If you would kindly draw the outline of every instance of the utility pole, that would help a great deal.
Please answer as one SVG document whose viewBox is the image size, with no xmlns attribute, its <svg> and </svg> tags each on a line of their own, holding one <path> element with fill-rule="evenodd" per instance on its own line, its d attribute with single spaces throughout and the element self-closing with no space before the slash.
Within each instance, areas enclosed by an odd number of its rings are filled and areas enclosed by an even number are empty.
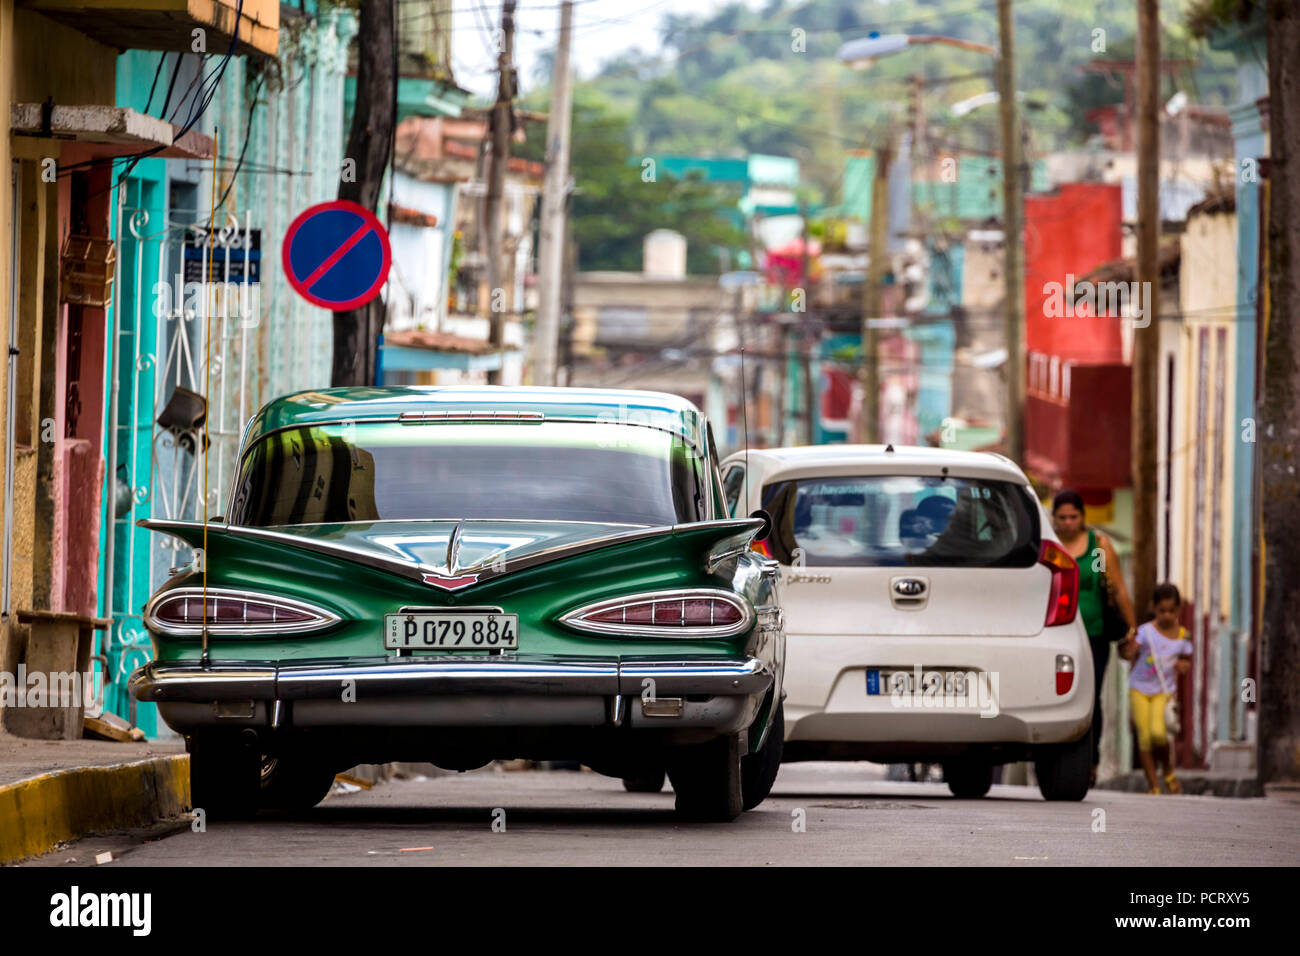
<svg viewBox="0 0 1300 956">
<path fill-rule="evenodd" d="M 1160 283 L 1158 253 L 1160 219 L 1158 197 L 1159 180 L 1160 42 L 1159 0 L 1138 0 L 1137 37 L 1137 274 L 1140 299 L 1145 306 L 1144 326 L 1134 328 L 1132 357 L 1131 444 L 1133 512 L 1133 567 L 1134 603 L 1140 615 L 1156 582 L 1157 523 L 1158 371 L 1158 343 Z"/>
<path fill-rule="evenodd" d="M 803 291 L 802 304 L 804 308 L 802 318 L 798 321 L 796 346 L 799 358 L 800 378 L 802 382 L 802 402 L 796 394 L 791 401 L 796 406 L 803 405 L 803 425 L 796 427 L 796 443 L 813 444 L 812 420 L 812 392 L 809 332 L 809 311 L 812 305 L 813 293 L 810 270 L 808 207 L 806 200 L 801 200 L 800 206 L 801 224 L 801 279 Z"/>
<path fill-rule="evenodd" d="M 1021 141 L 1018 118 L 1014 56 L 1014 19 L 1011 0 L 998 0 L 999 50 L 996 69 L 999 92 L 1004 201 L 1005 297 L 1005 336 L 1007 356 L 1007 390 L 1006 445 L 1007 457 L 1022 466 L 1024 457 L 1025 360 L 1023 339 L 1024 317 L 1024 271 L 1022 243 L 1022 186 L 1020 178 L 1020 153 Z"/>
<path fill-rule="evenodd" d="M 879 376 L 878 333 L 871 321 L 882 317 L 884 280 L 888 266 L 888 187 L 889 169 L 892 162 L 892 128 L 886 134 L 886 144 L 876 151 L 871 207 L 868 274 L 864 288 L 863 310 L 861 331 L 862 359 L 859 371 L 863 397 L 859 427 L 859 442 L 876 443 L 880 440 L 879 417 Z"/>
<path fill-rule="evenodd" d="M 919 164 L 923 152 L 926 135 L 926 124 L 924 110 L 924 99 L 925 83 L 924 74 L 916 73 L 910 77 L 910 84 L 912 99 L 910 109 L 913 128 L 913 142 L 912 147 L 913 155 Z"/>
<path fill-rule="evenodd" d="M 534 330 L 532 383 L 536 385 L 550 386 L 555 384 L 562 285 L 562 269 L 565 249 L 566 211 L 569 188 L 569 167 L 572 97 L 569 63 L 573 7 L 572 0 L 565 0 L 560 10 L 560 31 L 553 68 L 551 110 L 548 118 L 546 170 L 542 199 L 540 241 L 538 262 L 539 306 Z"/>
<path fill-rule="evenodd" d="M 574 292 L 573 288 L 577 267 L 578 252 L 576 243 L 571 234 L 566 236 L 562 288 L 562 304 L 561 313 L 569 318 L 565 328 L 562 359 L 564 368 L 563 378 L 558 384 L 565 386 L 572 386 L 574 377 L 574 355 L 573 342 L 576 329 L 576 323 L 573 312 Z M 572 195 L 566 198 L 570 204 L 566 209 L 566 219 L 571 215 Z"/>
<path fill-rule="evenodd" d="M 1294 213 L 1300 201 L 1300 68 L 1295 52 L 1300 42 L 1300 11 L 1292 4 L 1274 2 L 1267 10 L 1267 30 L 1270 139 L 1268 173 L 1268 306 L 1266 334 L 1257 347 L 1264 352 L 1264 370 L 1258 403 L 1258 446 L 1238 444 L 1238 454 L 1249 454 L 1248 448 L 1258 447 L 1260 495 L 1256 505 L 1262 530 L 1264 559 L 1259 654 L 1259 778 L 1267 793 L 1273 784 L 1294 784 L 1300 776 L 1300 598 L 1294 584 L 1295 570 L 1300 564 L 1300 510 L 1295 507 L 1297 490 L 1295 466 L 1300 454 L 1300 248 L 1300 222 Z M 1238 321 L 1254 321 L 1254 316 L 1238 315 Z"/>
<path fill-rule="evenodd" d="M 500 357 L 501 366 L 488 372 L 489 384 L 502 384 L 504 370 L 506 297 L 503 282 L 503 193 L 512 124 L 512 106 L 514 94 L 513 47 L 515 0 L 503 0 L 498 59 L 498 92 L 490 123 L 491 144 L 484 211 L 486 233 L 490 331 L 490 342 Z"/>
<path fill-rule="evenodd" d="M 341 176 L 337 198 L 355 202 L 370 210 L 376 209 L 385 172 L 388 166 L 396 116 L 395 2 L 376 1 L 359 5 L 357 91 L 345 156 L 355 164 L 355 175 Z M 360 308 L 334 313 L 331 384 L 337 386 L 374 384 L 378 333 L 382 327 L 383 303 L 377 299 Z"/>
</svg>

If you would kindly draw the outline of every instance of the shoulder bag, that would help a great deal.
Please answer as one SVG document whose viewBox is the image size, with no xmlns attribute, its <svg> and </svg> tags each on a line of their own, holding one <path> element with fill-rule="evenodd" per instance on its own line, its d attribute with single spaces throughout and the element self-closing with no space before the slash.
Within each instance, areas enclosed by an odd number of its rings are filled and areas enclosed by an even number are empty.
<svg viewBox="0 0 1300 956">
<path fill-rule="evenodd" d="M 1121 641 L 1127 637 L 1129 627 L 1118 605 L 1117 595 L 1107 572 L 1104 570 L 1098 573 L 1100 577 L 1100 584 L 1104 597 L 1102 610 L 1103 618 L 1102 637 L 1110 642 Z M 1101 547 L 1098 542 L 1095 547 Z"/>
<path fill-rule="evenodd" d="M 1177 699 L 1176 688 L 1172 694 L 1165 680 L 1153 643 L 1151 647 L 1151 658 L 1157 674 L 1163 692 L 1168 695 L 1164 710 L 1164 722 L 1167 733 L 1175 736 L 1181 732 L 1181 714 Z"/>
</svg>

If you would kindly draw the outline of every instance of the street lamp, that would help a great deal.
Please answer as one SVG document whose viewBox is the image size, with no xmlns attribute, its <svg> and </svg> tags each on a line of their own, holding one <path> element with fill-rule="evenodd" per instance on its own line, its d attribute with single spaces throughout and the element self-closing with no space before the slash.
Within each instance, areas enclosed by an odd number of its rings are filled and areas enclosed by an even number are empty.
<svg viewBox="0 0 1300 956">
<path fill-rule="evenodd" d="M 1006 432 L 1006 455 L 1019 464 L 1023 459 L 1024 364 L 1021 346 L 1023 315 L 1024 281 L 1021 236 L 1022 201 L 1020 170 L 1020 139 L 1014 83 L 1014 30 L 1010 0 L 998 0 L 1000 49 L 952 37 L 929 34 L 919 35 L 874 33 L 842 44 L 836 57 L 853 68 L 866 68 L 878 57 L 894 54 L 914 45 L 945 44 L 996 58 L 1001 122 L 1004 210 L 1004 238 L 1006 285 L 1005 326 L 1008 394 Z M 874 334 L 868 326 L 869 315 L 863 315 L 863 387 L 877 388 L 875 369 L 869 367 L 874 361 Z M 872 262 L 882 258 L 883 241 L 878 245 L 877 208 L 873 198 Z M 877 396 L 864 394 L 864 409 L 876 409 Z M 877 422 L 868 418 L 869 437 L 875 433 Z M 869 301 L 879 302 L 878 291 L 868 291 Z M 879 282 L 884 276 L 875 265 L 871 270 Z"/>
<path fill-rule="evenodd" d="M 895 34 L 885 35 L 873 34 L 866 37 L 851 40 L 841 46 L 837 55 L 839 60 L 856 68 L 866 68 L 878 57 L 899 52 L 909 44 L 909 37 L 904 34 Z"/>
<path fill-rule="evenodd" d="M 854 39 L 843 44 L 836 55 L 840 61 L 855 67 L 867 67 L 875 58 L 900 52 L 909 45 L 944 44 L 996 57 L 996 50 L 989 46 L 946 36 L 929 34 L 921 35 L 895 34 L 882 35 L 874 32 L 866 37 Z"/>
</svg>

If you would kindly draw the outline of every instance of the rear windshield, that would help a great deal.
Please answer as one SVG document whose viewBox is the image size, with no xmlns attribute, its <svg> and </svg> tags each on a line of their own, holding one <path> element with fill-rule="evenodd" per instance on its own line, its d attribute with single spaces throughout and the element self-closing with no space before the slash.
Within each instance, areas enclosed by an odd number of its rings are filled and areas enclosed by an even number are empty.
<svg viewBox="0 0 1300 956">
<path fill-rule="evenodd" d="M 912 476 L 841 476 L 780 481 L 763 487 L 763 506 L 773 517 L 773 529 L 767 541 L 774 557 L 784 564 L 818 566 L 1029 567 L 1037 560 L 1040 532 L 1037 514 L 1024 488 L 1008 482 L 973 479 Z"/>
<path fill-rule="evenodd" d="M 664 525 L 706 519 L 703 460 L 679 438 L 654 428 L 608 423 L 553 423 L 531 424 L 446 424 L 348 423 L 287 429 L 267 435 L 244 456 L 228 519 L 235 525 L 267 526 L 403 519 L 533 519 Z"/>
</svg>

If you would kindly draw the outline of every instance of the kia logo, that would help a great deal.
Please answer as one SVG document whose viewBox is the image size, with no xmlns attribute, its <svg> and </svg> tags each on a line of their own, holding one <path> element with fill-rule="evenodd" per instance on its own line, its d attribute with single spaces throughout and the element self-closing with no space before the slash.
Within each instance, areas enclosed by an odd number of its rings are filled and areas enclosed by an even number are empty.
<svg viewBox="0 0 1300 956">
<path fill-rule="evenodd" d="M 906 597 L 915 597 L 921 595 L 926 589 L 926 584 L 923 580 L 917 579 L 902 579 L 894 582 L 893 589 L 898 595 Z"/>
</svg>

